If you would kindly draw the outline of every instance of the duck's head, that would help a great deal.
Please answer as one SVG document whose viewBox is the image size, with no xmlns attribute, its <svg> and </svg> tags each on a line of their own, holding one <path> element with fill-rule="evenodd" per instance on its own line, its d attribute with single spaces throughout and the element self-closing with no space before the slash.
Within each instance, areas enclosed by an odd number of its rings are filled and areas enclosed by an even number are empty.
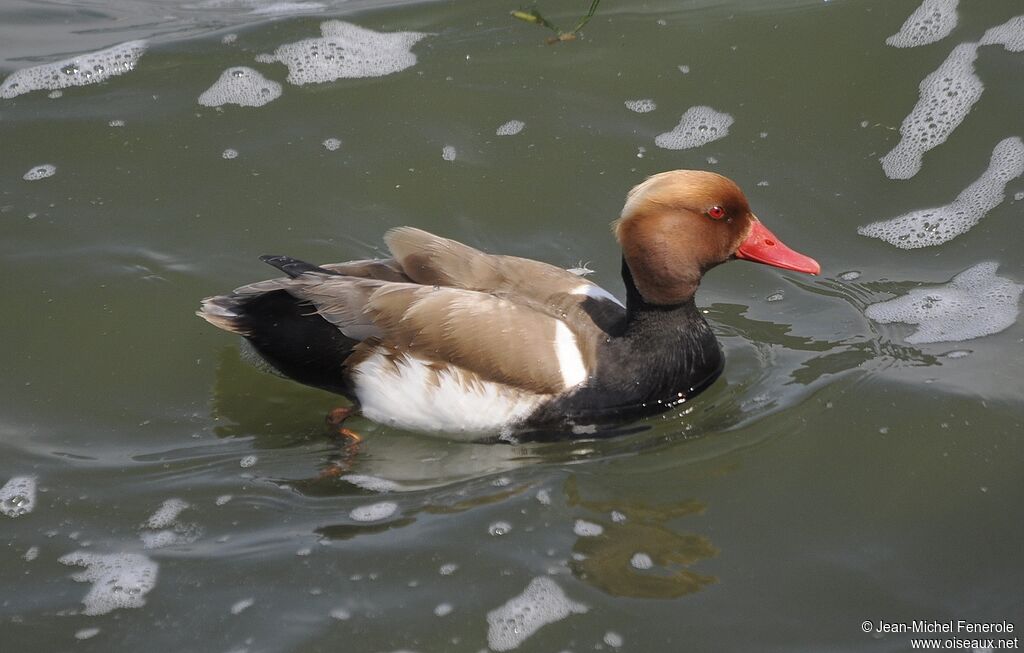
<svg viewBox="0 0 1024 653">
<path fill-rule="evenodd" d="M 800 272 L 818 274 L 821 268 L 816 261 L 787 247 L 765 227 L 751 210 L 744 194 L 732 180 L 710 171 L 677 170 L 653 175 L 630 191 L 620 217 L 612 224 L 637 290 L 647 303 L 661 305 L 679 304 L 692 298 L 702 275 L 709 269 L 732 258 L 740 258 Z"/>
</svg>

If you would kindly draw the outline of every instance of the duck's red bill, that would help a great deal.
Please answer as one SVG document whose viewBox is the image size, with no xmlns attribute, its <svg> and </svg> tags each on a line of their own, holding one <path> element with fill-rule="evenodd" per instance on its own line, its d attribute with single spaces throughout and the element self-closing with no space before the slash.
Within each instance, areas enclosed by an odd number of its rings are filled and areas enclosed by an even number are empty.
<svg viewBox="0 0 1024 653">
<path fill-rule="evenodd" d="M 820 274 L 820 265 L 814 259 L 793 250 L 786 246 L 759 221 L 755 220 L 749 235 L 736 251 L 735 257 L 769 265 L 784 269 L 807 273 L 815 275 Z"/>
</svg>

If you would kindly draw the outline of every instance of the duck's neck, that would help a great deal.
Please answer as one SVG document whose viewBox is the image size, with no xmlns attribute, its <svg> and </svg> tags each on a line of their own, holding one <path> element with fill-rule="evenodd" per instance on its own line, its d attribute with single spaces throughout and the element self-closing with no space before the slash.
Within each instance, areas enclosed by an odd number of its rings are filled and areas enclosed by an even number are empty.
<svg viewBox="0 0 1024 653">
<path fill-rule="evenodd" d="M 710 327 L 696 306 L 692 295 L 677 303 L 669 305 L 653 304 L 645 300 L 637 288 L 627 262 L 623 259 L 622 274 L 627 296 L 627 313 L 624 331 L 621 336 L 627 347 L 651 363 L 650 378 L 653 386 L 663 386 L 655 389 L 655 394 L 663 391 L 682 392 L 688 396 L 695 394 L 711 383 L 721 371 L 724 360 L 720 347 Z M 679 386 L 682 379 L 688 380 L 685 388 Z"/>
</svg>

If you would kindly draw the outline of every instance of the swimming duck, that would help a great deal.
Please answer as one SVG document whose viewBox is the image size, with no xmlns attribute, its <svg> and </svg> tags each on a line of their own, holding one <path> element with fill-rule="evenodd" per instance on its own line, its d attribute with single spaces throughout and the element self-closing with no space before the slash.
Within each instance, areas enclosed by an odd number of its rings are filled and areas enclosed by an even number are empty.
<svg viewBox="0 0 1024 653">
<path fill-rule="evenodd" d="M 503 434 L 555 431 L 585 433 L 595 424 L 624 421 L 659 412 L 699 394 L 720 375 L 725 361 L 720 347 L 693 299 L 704 272 L 734 257 L 815 275 L 821 271 L 818 262 L 787 247 L 757 219 L 740 187 L 726 177 L 708 171 L 678 170 L 654 175 L 632 189 L 612 229 L 622 249 L 622 276 L 626 293 L 625 305 L 604 289 L 568 270 L 530 259 L 485 253 L 464 244 L 411 227 L 393 228 L 383 236 L 393 258 L 315 265 L 284 256 L 260 257 L 288 276 L 243 286 L 228 294 L 206 298 L 197 314 L 215 326 L 243 337 L 245 349 L 270 371 L 305 384 L 347 396 L 369 419 L 399 428 L 473 439 Z"/>
</svg>

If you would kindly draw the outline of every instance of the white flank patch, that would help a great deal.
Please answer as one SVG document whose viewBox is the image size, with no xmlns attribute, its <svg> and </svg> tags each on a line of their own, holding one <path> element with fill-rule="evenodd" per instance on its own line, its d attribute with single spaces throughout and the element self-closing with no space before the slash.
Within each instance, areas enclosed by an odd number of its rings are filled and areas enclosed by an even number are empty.
<svg viewBox="0 0 1024 653">
<path fill-rule="evenodd" d="M 482 380 L 474 374 L 452 365 L 436 376 L 426 362 L 404 354 L 394 366 L 382 353 L 375 353 L 357 366 L 354 376 L 355 392 L 365 416 L 374 421 L 398 428 L 427 432 L 444 432 L 451 435 L 463 435 L 467 439 L 474 439 L 482 434 L 494 433 L 527 417 L 548 396 L 510 389 L 502 384 Z"/>
<path fill-rule="evenodd" d="M 570 294 L 579 295 L 584 295 L 596 299 L 601 299 L 610 301 L 620 306 L 624 306 L 620 300 L 603 288 L 592 283 L 583 283 L 572 290 Z"/>
<path fill-rule="evenodd" d="M 556 320 L 555 339 L 556 354 L 563 380 L 567 389 L 582 383 L 587 377 L 587 372 L 575 336 L 565 323 L 560 320 Z"/>
</svg>

